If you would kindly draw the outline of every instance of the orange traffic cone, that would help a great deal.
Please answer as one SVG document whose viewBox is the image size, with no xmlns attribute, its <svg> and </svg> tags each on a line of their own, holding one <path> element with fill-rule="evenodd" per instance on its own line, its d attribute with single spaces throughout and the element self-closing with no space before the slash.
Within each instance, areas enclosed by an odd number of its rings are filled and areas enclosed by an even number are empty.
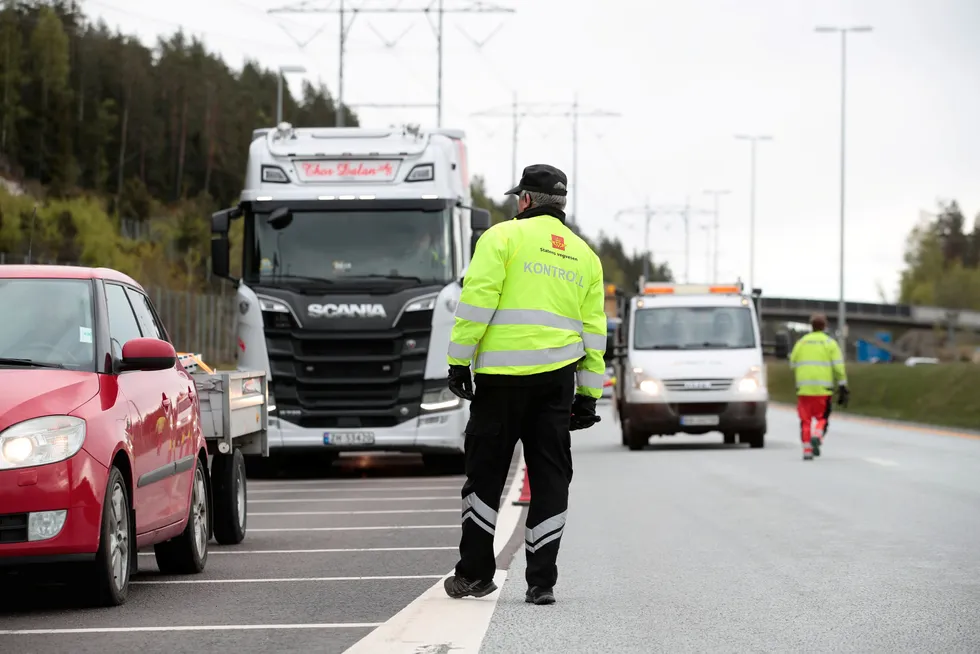
<svg viewBox="0 0 980 654">
<path fill-rule="evenodd" d="M 525 466 L 524 471 L 524 476 L 523 485 L 520 497 L 511 504 L 515 505 L 529 505 L 531 497 L 531 493 L 528 476 L 527 469 Z"/>
</svg>

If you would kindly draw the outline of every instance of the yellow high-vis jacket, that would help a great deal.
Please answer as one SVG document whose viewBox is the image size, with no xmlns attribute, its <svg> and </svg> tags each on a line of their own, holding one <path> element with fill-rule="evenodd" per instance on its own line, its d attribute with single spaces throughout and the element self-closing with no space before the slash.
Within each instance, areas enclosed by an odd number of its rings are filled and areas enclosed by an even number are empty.
<svg viewBox="0 0 980 654">
<path fill-rule="evenodd" d="M 790 364 L 794 371 L 796 383 L 797 394 L 807 396 L 833 395 L 836 386 L 843 386 L 847 384 L 845 365 L 842 353 L 837 342 L 825 333 L 821 331 L 808 333 L 795 344 L 790 356 Z"/>
<path fill-rule="evenodd" d="M 586 243 L 557 218 L 549 215 L 540 215 L 529 218 L 507 221 L 493 226 L 480 237 L 465 277 L 448 353 L 449 365 L 474 365 L 474 373 L 521 376 L 552 371 L 581 360 L 577 368 L 577 393 L 595 398 L 601 398 L 605 367 L 603 358 L 607 336 L 602 265 L 598 257 Z"/>
</svg>

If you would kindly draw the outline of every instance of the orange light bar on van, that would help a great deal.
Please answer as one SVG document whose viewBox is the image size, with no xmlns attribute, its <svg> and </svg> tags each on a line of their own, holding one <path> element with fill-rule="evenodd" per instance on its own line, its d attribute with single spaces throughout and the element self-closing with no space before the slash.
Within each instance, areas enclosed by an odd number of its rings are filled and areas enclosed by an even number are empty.
<svg viewBox="0 0 980 654">
<path fill-rule="evenodd" d="M 647 295 L 668 294 L 739 294 L 743 291 L 740 283 L 732 285 L 711 285 L 689 284 L 667 284 L 649 283 L 644 286 L 643 294 Z"/>
</svg>

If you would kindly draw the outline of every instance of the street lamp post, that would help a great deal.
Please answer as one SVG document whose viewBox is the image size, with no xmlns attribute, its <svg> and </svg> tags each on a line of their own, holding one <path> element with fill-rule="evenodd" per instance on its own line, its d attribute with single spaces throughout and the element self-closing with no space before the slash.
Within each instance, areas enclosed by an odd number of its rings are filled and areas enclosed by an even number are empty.
<svg viewBox="0 0 980 654">
<path fill-rule="evenodd" d="M 719 197 L 730 193 L 730 190 L 705 190 L 704 194 L 713 196 L 714 203 L 714 207 L 713 211 L 714 215 L 713 224 L 714 249 L 713 272 L 713 276 L 710 281 L 717 283 L 719 281 L 718 274 L 719 244 Z"/>
<path fill-rule="evenodd" d="M 750 255 L 749 285 L 750 293 L 754 286 L 755 252 L 755 223 L 756 197 L 756 146 L 759 141 L 771 141 L 772 137 L 768 135 L 746 135 L 740 134 L 735 136 L 736 139 L 749 141 L 751 145 L 750 217 Z"/>
<path fill-rule="evenodd" d="M 847 357 L 847 332 L 844 272 L 845 240 L 845 160 L 846 110 L 846 46 L 848 33 L 864 33 L 873 31 L 870 26 L 839 27 L 833 26 L 819 26 L 814 29 L 819 33 L 839 33 L 841 37 L 841 98 L 840 159 L 840 225 L 839 282 L 838 335 L 839 342 L 843 355 Z"/>
<path fill-rule="evenodd" d="M 284 75 L 287 73 L 305 73 L 306 69 L 301 66 L 280 66 L 279 69 L 278 82 L 276 124 L 279 125 L 283 120 L 283 99 Z"/>
</svg>

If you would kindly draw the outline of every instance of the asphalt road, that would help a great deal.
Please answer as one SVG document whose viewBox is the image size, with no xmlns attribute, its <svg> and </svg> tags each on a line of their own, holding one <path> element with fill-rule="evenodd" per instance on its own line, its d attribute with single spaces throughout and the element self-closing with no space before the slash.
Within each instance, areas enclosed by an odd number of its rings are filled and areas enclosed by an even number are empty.
<svg viewBox="0 0 980 654">
<path fill-rule="evenodd" d="M 833 416 L 822 458 L 803 462 L 795 412 L 770 408 L 768 443 L 763 450 L 722 446 L 721 436 L 654 438 L 646 451 L 628 452 L 606 407 L 603 422 L 591 430 L 574 434 L 574 475 L 568 521 L 560 555 L 556 605 L 540 607 L 524 604 L 524 554 L 516 554 L 481 650 L 487 654 L 522 652 L 881 652 L 980 652 L 980 440 Z"/>
<path fill-rule="evenodd" d="M 221 547 L 212 542 L 206 572 L 192 577 L 161 577 L 151 551 L 142 553 L 128 603 L 115 609 L 83 609 L 78 599 L 58 590 L 31 588 L 0 594 L 0 630 L 50 630 L 54 632 L 0 636 L 0 651 L 21 654 L 37 653 L 176 652 L 233 651 L 239 653 L 306 652 L 341 653 L 424 592 L 453 567 L 458 557 L 461 476 L 430 476 L 415 459 L 389 456 L 344 460 L 327 472 L 314 460 L 293 471 L 290 478 L 249 480 L 249 533 L 239 546 Z M 87 629 L 92 631 L 64 633 L 65 629 Z"/>
</svg>

